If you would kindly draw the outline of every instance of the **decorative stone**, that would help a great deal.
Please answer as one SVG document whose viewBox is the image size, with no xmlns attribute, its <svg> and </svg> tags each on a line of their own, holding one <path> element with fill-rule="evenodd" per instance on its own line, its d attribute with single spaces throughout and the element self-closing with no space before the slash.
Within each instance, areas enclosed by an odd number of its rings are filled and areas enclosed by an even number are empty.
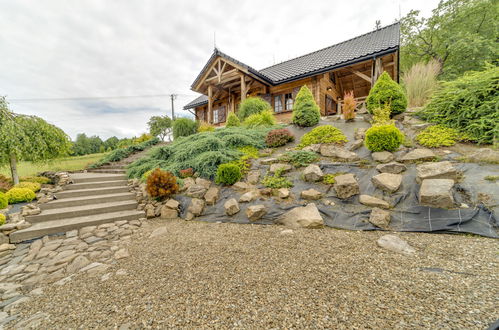
<svg viewBox="0 0 499 330">
<path fill-rule="evenodd" d="M 376 161 L 382 163 L 387 163 L 393 160 L 394 158 L 393 154 L 391 152 L 385 151 L 381 151 L 383 152 L 373 152 L 371 155 L 374 161 Z"/>
<path fill-rule="evenodd" d="M 421 205 L 438 208 L 451 208 L 455 206 L 452 190 L 454 184 L 454 180 L 450 179 L 426 179 L 422 181 L 419 193 L 419 201 Z"/>
<path fill-rule="evenodd" d="M 115 252 L 114 257 L 116 259 L 121 259 L 129 257 L 130 255 L 128 251 L 125 249 L 123 248 Z"/>
<path fill-rule="evenodd" d="M 321 144 L 313 144 L 308 146 L 307 146 L 302 149 L 302 150 L 306 151 L 310 151 L 318 153 L 320 149 Z"/>
<path fill-rule="evenodd" d="M 321 198 L 322 197 L 322 193 L 312 188 L 311 189 L 305 190 L 301 192 L 301 198 L 308 200 L 317 200 Z"/>
<path fill-rule="evenodd" d="M 8 244 L 10 241 L 8 236 L 2 233 L 0 233 L 0 245 L 4 244 Z"/>
<path fill-rule="evenodd" d="M 386 209 L 390 207 L 390 205 L 385 201 L 381 199 L 368 195 L 360 195 L 359 198 L 359 202 L 364 205 L 373 207 L 377 207 Z"/>
<path fill-rule="evenodd" d="M 78 230 L 76 229 L 74 230 L 73 230 L 66 232 L 66 238 L 72 238 L 78 236 Z"/>
<path fill-rule="evenodd" d="M 350 173 L 348 174 L 339 175 L 335 177 L 335 182 L 333 186 L 335 190 L 337 197 L 342 199 L 346 199 L 352 196 L 356 195 L 360 193 L 360 189 L 358 183 L 353 174 Z"/>
<path fill-rule="evenodd" d="M 419 148 L 411 151 L 406 154 L 400 158 L 400 161 L 405 162 L 429 161 L 433 160 L 437 157 L 436 156 L 430 149 L 423 148 Z"/>
<path fill-rule="evenodd" d="M 419 183 L 426 179 L 450 179 L 456 181 L 458 176 L 457 170 L 454 167 L 451 162 L 447 161 L 440 162 L 433 162 L 421 164 L 416 166 L 417 172 L 417 177 L 416 181 Z"/>
<path fill-rule="evenodd" d="M 492 163 L 496 164 L 499 163 L 499 151 L 488 148 L 480 148 L 469 156 L 468 158 L 473 161 L 478 162 L 485 162 Z"/>
<path fill-rule="evenodd" d="M 165 205 L 161 208 L 161 212 L 160 217 L 163 219 L 175 219 L 178 217 L 178 213 L 177 209 L 174 209 L 170 208 L 166 205 Z"/>
<path fill-rule="evenodd" d="M 240 202 L 250 202 L 256 200 L 260 196 L 258 190 L 251 190 L 247 192 L 240 196 L 239 201 Z"/>
<path fill-rule="evenodd" d="M 415 253 L 415 249 L 409 245 L 406 241 L 395 235 L 384 235 L 377 240 L 377 244 L 381 247 L 388 250 L 406 255 L 411 255 Z"/>
<path fill-rule="evenodd" d="M 279 162 L 277 158 L 266 158 L 264 159 L 260 159 L 260 164 L 263 165 L 268 165 Z"/>
<path fill-rule="evenodd" d="M 295 228 L 319 228 L 323 227 L 324 223 L 323 219 L 314 203 L 311 203 L 303 207 L 296 207 L 279 217 L 278 222 L 288 227 Z"/>
<path fill-rule="evenodd" d="M 247 175 L 247 179 L 246 179 L 249 184 L 257 184 L 259 181 L 260 175 L 260 171 L 258 170 L 252 170 L 254 171 L 250 171 Z"/>
<path fill-rule="evenodd" d="M 195 181 L 196 185 L 198 185 L 202 186 L 206 189 L 210 189 L 209 188 L 211 185 L 211 181 L 201 178 L 196 178 Z"/>
<path fill-rule="evenodd" d="M 391 163 L 377 165 L 376 168 L 379 172 L 383 173 L 387 173 L 398 174 L 403 172 L 408 169 L 407 168 L 404 164 L 396 162 L 389 162 Z"/>
<path fill-rule="evenodd" d="M 180 205 L 180 203 L 176 200 L 171 198 L 166 202 L 164 206 L 171 209 L 178 210 Z"/>
<path fill-rule="evenodd" d="M 212 187 L 208 189 L 204 197 L 205 200 L 208 205 L 214 205 L 217 201 L 219 198 L 219 193 L 220 191 L 218 187 Z"/>
<path fill-rule="evenodd" d="M 350 145 L 348 149 L 351 151 L 357 150 L 358 149 L 362 147 L 364 143 L 364 141 L 363 139 L 360 139 L 353 141 L 351 145 Z"/>
<path fill-rule="evenodd" d="M 246 210 L 246 214 L 249 220 L 251 221 L 255 221 L 260 219 L 267 213 L 265 205 L 259 204 L 261 205 L 256 205 L 248 206 L 248 208 Z"/>
<path fill-rule="evenodd" d="M 358 155 L 355 153 L 347 150 L 337 145 L 333 144 L 322 144 L 320 150 L 321 155 L 328 157 L 338 158 L 339 160 L 349 162 L 356 161 L 360 159 Z"/>
<path fill-rule="evenodd" d="M 238 181 L 240 182 L 237 182 L 231 187 L 237 190 L 243 191 L 248 190 L 251 186 L 245 182 L 244 182 Z"/>
<path fill-rule="evenodd" d="M 402 175 L 398 174 L 385 173 L 381 173 L 373 177 L 372 178 L 371 180 L 376 187 L 391 193 L 396 192 L 399 188 L 402 182 Z"/>
<path fill-rule="evenodd" d="M 282 163 L 275 163 L 277 164 L 272 164 L 270 167 L 270 171 L 271 173 L 275 173 L 277 170 L 281 170 L 283 174 L 284 173 L 288 172 L 292 170 L 292 166 L 288 164 Z"/>
<path fill-rule="evenodd" d="M 206 192 L 207 192 L 207 188 L 205 186 L 197 184 L 196 184 L 189 186 L 189 187 L 185 193 L 188 196 L 194 198 L 203 198 Z"/>
<path fill-rule="evenodd" d="M 90 264 L 90 261 L 84 256 L 80 256 L 82 255 L 78 256 L 67 266 L 67 273 L 74 273 L 81 269 Z"/>
<path fill-rule="evenodd" d="M 271 196 L 272 194 L 272 189 L 270 188 L 263 188 L 259 189 L 261 195 L 264 196 Z"/>
<path fill-rule="evenodd" d="M 239 212 L 240 210 L 238 202 L 233 198 L 232 198 L 225 202 L 224 207 L 227 215 L 231 216 Z"/>
<path fill-rule="evenodd" d="M 187 211 L 191 213 L 191 214 L 195 216 L 199 216 L 203 213 L 205 205 L 205 201 L 202 199 L 195 198 L 191 200 L 191 203 Z"/>
<path fill-rule="evenodd" d="M 146 216 L 146 218 L 154 218 L 156 216 L 155 213 L 155 207 L 151 204 L 147 204 L 144 209 Z M 81 236 L 81 233 L 80 234 Z"/>
<path fill-rule="evenodd" d="M 367 128 L 357 128 L 355 131 L 354 138 L 357 140 L 366 138 L 365 137 L 365 133 L 367 130 Z"/>
<path fill-rule="evenodd" d="M 281 188 L 277 190 L 278 196 L 280 198 L 285 199 L 283 198 L 288 198 L 290 195 L 290 190 L 287 188 Z"/>
<path fill-rule="evenodd" d="M 322 171 L 318 165 L 314 164 L 311 164 L 305 168 L 303 172 L 303 176 L 304 180 L 310 182 L 314 182 L 322 180 L 322 179 L 324 175 Z"/>
<path fill-rule="evenodd" d="M 374 225 L 382 229 L 388 229 L 390 223 L 391 217 L 391 216 L 390 212 L 376 207 L 372 210 L 369 218 L 369 222 Z"/>
</svg>

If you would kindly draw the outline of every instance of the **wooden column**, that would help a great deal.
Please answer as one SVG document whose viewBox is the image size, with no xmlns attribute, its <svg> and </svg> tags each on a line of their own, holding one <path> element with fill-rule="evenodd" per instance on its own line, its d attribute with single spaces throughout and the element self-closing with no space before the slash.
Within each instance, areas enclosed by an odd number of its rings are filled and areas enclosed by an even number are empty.
<svg viewBox="0 0 499 330">
<path fill-rule="evenodd" d="M 383 71 L 381 58 L 376 58 L 373 62 L 372 79 L 371 83 L 371 87 L 373 86 Z"/>
<path fill-rule="evenodd" d="M 213 104 L 212 95 L 213 97 L 212 85 L 208 85 L 208 107 L 207 122 L 210 123 L 212 122 L 212 102 Z"/>
<path fill-rule="evenodd" d="M 241 102 L 243 102 L 246 98 L 246 92 L 247 94 L 246 88 L 246 84 L 244 74 L 241 74 L 240 78 L 241 92 Z"/>
</svg>

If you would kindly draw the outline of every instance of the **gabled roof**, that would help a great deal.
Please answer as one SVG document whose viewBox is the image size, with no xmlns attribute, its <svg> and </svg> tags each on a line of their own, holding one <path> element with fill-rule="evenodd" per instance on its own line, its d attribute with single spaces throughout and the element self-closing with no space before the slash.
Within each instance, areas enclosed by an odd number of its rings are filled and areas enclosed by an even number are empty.
<svg viewBox="0 0 499 330">
<path fill-rule="evenodd" d="M 189 109 L 195 108 L 195 107 L 209 103 L 208 102 L 208 96 L 204 95 L 201 95 L 183 107 L 184 110 Z"/>
</svg>

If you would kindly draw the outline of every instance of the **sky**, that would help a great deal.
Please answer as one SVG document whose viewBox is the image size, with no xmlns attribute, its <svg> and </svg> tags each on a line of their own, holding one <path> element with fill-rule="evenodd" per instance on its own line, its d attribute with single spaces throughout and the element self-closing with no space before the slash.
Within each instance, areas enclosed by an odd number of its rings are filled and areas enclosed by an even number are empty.
<svg viewBox="0 0 499 330">
<path fill-rule="evenodd" d="M 136 136 L 147 131 L 147 121 L 152 115 L 171 115 L 170 94 L 178 94 L 174 104 L 176 115 L 191 115 L 181 108 L 198 95 L 190 90 L 190 86 L 213 52 L 214 45 L 227 54 L 257 69 L 317 50 L 373 30 L 377 19 L 384 26 L 392 23 L 412 9 L 420 10 L 425 17 L 437 6 L 438 0 L 405 0 L 349 1 L 329 0 L 319 1 L 273 0 L 204 1 L 102 0 L 0 0 L 0 95 L 6 96 L 11 110 L 17 113 L 36 115 L 61 128 L 74 139 L 77 133 L 99 136 L 103 138 Z"/>
</svg>

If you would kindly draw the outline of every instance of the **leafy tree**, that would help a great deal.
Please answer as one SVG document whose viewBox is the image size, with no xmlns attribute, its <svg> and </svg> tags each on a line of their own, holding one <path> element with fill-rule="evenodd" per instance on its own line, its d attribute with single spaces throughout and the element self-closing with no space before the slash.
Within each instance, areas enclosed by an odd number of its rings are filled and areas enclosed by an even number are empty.
<svg viewBox="0 0 499 330">
<path fill-rule="evenodd" d="M 173 125 L 173 137 L 176 138 L 184 136 L 188 136 L 197 133 L 197 131 L 198 123 L 195 121 L 191 119 L 187 118 L 178 118 L 174 120 Z"/>
<path fill-rule="evenodd" d="M 117 148 L 119 141 L 119 139 L 115 136 L 113 136 L 104 141 L 104 145 L 107 151 L 108 150 L 113 150 Z"/>
<path fill-rule="evenodd" d="M 5 165 L 10 164 L 12 177 L 15 184 L 19 183 L 19 179 L 17 171 L 17 162 L 20 160 L 39 162 L 60 157 L 68 154 L 71 147 L 71 143 L 69 138 L 62 130 L 38 117 L 14 114 L 8 108 L 7 102 L 4 97 L 0 97 L 0 165 Z"/>
<path fill-rule="evenodd" d="M 170 136 L 172 125 L 172 120 L 166 115 L 164 116 L 155 116 L 151 117 L 148 123 L 149 128 L 150 132 L 151 135 L 159 137 L 163 142 L 165 138 L 165 137 Z"/>
<path fill-rule="evenodd" d="M 293 107 L 293 111 L 292 122 L 297 125 L 303 127 L 308 127 L 312 126 L 317 125 L 320 119 L 320 111 L 319 107 L 315 101 L 313 96 L 309 88 L 305 85 L 300 88 L 300 90 L 296 96 L 296 100 Z"/>
<path fill-rule="evenodd" d="M 82 155 L 89 154 L 90 152 L 90 143 L 89 139 L 84 132 L 79 134 L 78 133 L 75 141 L 74 141 L 72 149 L 73 149 L 73 154 L 76 155 Z"/>
</svg>

